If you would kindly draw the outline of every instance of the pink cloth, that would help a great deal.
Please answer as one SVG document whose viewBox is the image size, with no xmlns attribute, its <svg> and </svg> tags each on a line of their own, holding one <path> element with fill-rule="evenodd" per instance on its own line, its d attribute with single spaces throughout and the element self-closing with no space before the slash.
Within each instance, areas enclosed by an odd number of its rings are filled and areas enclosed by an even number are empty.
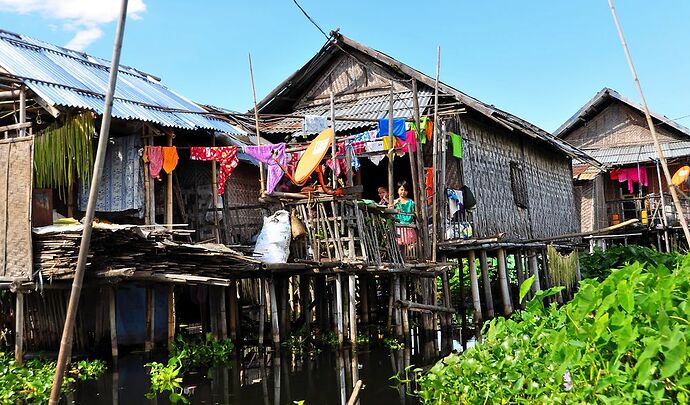
<svg viewBox="0 0 690 405">
<path fill-rule="evenodd" d="M 401 149 L 402 152 L 416 152 L 416 138 L 414 129 L 406 132 L 406 139 Z"/>
<path fill-rule="evenodd" d="M 218 175 L 218 194 L 223 195 L 226 181 L 229 176 L 237 166 L 239 162 L 237 154 L 238 146 L 223 146 L 221 147 L 190 147 L 190 160 L 202 160 L 207 161 L 211 160 L 219 162 L 220 169 Z"/>
<path fill-rule="evenodd" d="M 287 163 L 287 157 L 285 151 L 285 143 L 281 143 L 277 144 L 273 144 L 256 146 L 246 146 L 244 152 L 248 155 L 253 157 L 267 165 L 267 169 L 266 190 L 268 194 L 272 194 L 282 177 L 284 173 L 280 165 L 285 166 Z"/>
<path fill-rule="evenodd" d="M 162 146 L 148 146 L 147 149 L 147 155 L 149 162 L 149 170 L 151 177 L 156 179 L 159 178 L 160 172 L 163 166 Z"/>
<path fill-rule="evenodd" d="M 334 169 L 333 165 L 333 159 L 328 159 L 326 163 L 331 170 L 335 170 L 335 173 L 338 177 L 347 172 L 347 164 L 345 158 L 346 150 L 344 142 L 340 142 L 336 144 L 336 157 L 341 156 L 341 158 L 335 158 L 336 164 Z"/>
<path fill-rule="evenodd" d="M 628 185 L 628 191 L 633 194 L 633 183 L 638 183 L 642 186 L 648 186 L 648 179 L 646 167 L 634 168 L 625 168 L 611 171 L 610 176 L 611 180 L 618 180 L 619 182 L 623 182 L 627 181 Z"/>
</svg>

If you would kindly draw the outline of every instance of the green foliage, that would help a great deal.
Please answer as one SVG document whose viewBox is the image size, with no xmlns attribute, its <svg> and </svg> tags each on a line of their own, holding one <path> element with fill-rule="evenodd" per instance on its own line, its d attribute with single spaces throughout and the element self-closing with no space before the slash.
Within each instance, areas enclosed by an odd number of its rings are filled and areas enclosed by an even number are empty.
<svg viewBox="0 0 690 405">
<path fill-rule="evenodd" d="M 216 339 L 213 334 L 209 333 L 205 335 L 196 335 L 189 337 L 182 335 L 177 336 L 170 351 L 171 357 L 179 357 L 184 363 L 185 367 L 211 366 L 220 364 L 224 364 L 228 362 L 234 349 L 234 343 L 230 339 L 220 340 Z"/>
<path fill-rule="evenodd" d="M 647 247 L 632 245 L 623 246 L 621 245 L 612 246 L 605 251 L 598 248 L 592 254 L 582 254 L 580 257 L 581 274 L 583 279 L 593 278 L 602 281 L 610 274 L 613 269 L 617 269 L 633 262 L 648 263 L 654 266 L 662 265 L 668 268 L 674 268 L 682 260 L 683 256 L 676 253 L 661 253 L 656 250 Z"/>
<path fill-rule="evenodd" d="M 334 348 L 339 346 L 338 337 L 336 333 L 332 331 L 328 331 L 315 335 L 314 342 L 320 346 L 325 346 L 329 347 Z"/>
<path fill-rule="evenodd" d="M 392 337 L 388 337 L 390 338 L 385 338 L 383 342 L 385 347 L 386 347 L 391 350 L 398 350 L 403 349 L 405 348 L 405 344 L 397 339 Z"/>
<path fill-rule="evenodd" d="M 303 351 L 307 344 L 307 339 L 303 334 L 300 333 L 296 334 L 292 334 L 288 337 L 280 344 L 284 347 L 288 348 L 291 352 L 296 353 Z"/>
<path fill-rule="evenodd" d="M 356 338 L 356 344 L 359 345 L 364 345 L 368 344 L 370 340 L 368 335 L 363 333 L 359 333 Z"/>
<path fill-rule="evenodd" d="M 0 404 L 14 404 L 18 403 L 35 404 L 47 403 L 49 398 L 56 366 L 56 362 L 39 359 L 32 359 L 20 366 L 15 364 L 13 356 L 9 353 L 0 352 Z M 91 361 L 83 360 L 77 363 L 73 363 L 64 378 L 62 388 L 63 393 L 69 392 L 76 380 L 84 381 L 100 377 L 106 369 L 105 363 L 100 360 Z"/>
<path fill-rule="evenodd" d="M 35 188 L 57 188 L 63 196 L 76 180 L 80 180 L 84 187 L 91 176 L 94 156 L 93 149 L 93 137 L 95 133 L 94 119 L 92 113 L 84 113 L 70 118 L 64 122 L 56 122 L 45 129 L 34 138 L 34 146 Z"/>
<path fill-rule="evenodd" d="M 203 366 L 213 366 L 227 363 L 234 349 L 234 345 L 230 339 L 220 340 L 216 339 L 210 332 L 205 335 L 198 335 L 190 337 L 178 335 L 170 349 L 170 355 L 167 365 L 153 361 L 144 365 L 149 368 L 151 389 L 146 398 L 152 399 L 160 393 L 170 392 L 169 398 L 171 402 L 175 403 L 179 402 L 188 403 L 188 399 L 184 395 L 182 380 L 185 371 L 191 368 Z"/>
<path fill-rule="evenodd" d="M 484 334 L 484 341 L 463 353 L 446 357 L 421 377 L 419 395 L 425 404 L 508 403 L 686 403 L 690 401 L 690 352 L 687 347 L 690 336 L 690 255 L 682 257 L 682 264 L 672 272 L 664 265 L 635 263 L 613 271 L 602 283 L 592 279 L 583 281 L 580 290 L 571 302 L 559 308 L 555 305 L 544 307 L 543 298 L 559 291 L 562 287 L 543 291 L 512 319 L 496 318 L 489 322 Z"/>
</svg>

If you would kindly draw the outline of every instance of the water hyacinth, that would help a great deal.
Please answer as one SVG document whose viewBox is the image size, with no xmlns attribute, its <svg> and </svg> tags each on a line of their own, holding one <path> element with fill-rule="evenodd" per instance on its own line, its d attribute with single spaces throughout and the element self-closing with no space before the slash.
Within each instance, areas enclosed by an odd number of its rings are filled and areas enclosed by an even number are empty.
<svg viewBox="0 0 690 405">
<path fill-rule="evenodd" d="M 690 365 L 687 343 L 690 339 L 690 255 L 675 261 L 680 264 L 672 270 L 661 264 L 635 263 L 613 271 L 603 282 L 585 280 L 572 301 L 561 307 L 543 305 L 543 298 L 557 293 L 560 287 L 543 291 L 511 319 L 497 318 L 486 324 L 483 341 L 464 353 L 449 355 L 421 377 L 419 396 L 424 404 L 527 403 L 687 403 L 690 399 Z"/>
</svg>

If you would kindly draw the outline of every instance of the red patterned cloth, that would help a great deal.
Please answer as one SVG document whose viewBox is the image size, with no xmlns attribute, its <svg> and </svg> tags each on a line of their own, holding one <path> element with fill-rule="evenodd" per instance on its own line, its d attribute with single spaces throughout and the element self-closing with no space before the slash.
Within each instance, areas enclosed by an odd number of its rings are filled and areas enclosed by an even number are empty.
<svg viewBox="0 0 690 405">
<path fill-rule="evenodd" d="M 355 154 L 360 154 L 365 153 L 365 141 L 353 141 L 352 144 L 353 150 Z"/>
<path fill-rule="evenodd" d="M 211 160 L 219 162 L 220 169 L 218 177 L 218 194 L 221 195 L 224 193 L 225 183 L 228 177 L 237 166 L 239 162 L 237 154 L 238 146 L 224 146 L 222 147 L 190 147 L 190 159 L 195 160 L 202 160 L 206 161 Z"/>
<path fill-rule="evenodd" d="M 331 170 L 335 170 L 335 173 L 338 177 L 347 172 L 347 164 L 345 158 L 346 150 L 344 142 L 338 142 L 336 145 L 336 157 L 341 156 L 341 158 L 335 158 L 336 164 L 334 169 L 333 165 L 333 159 L 328 159 L 326 163 Z"/>
<path fill-rule="evenodd" d="M 146 149 L 146 155 L 148 159 L 149 165 L 149 172 L 152 178 L 156 179 L 159 178 L 160 172 L 163 166 L 162 146 L 147 146 Z"/>
<path fill-rule="evenodd" d="M 286 167 L 288 171 L 288 173 L 293 177 L 298 163 L 303 153 L 304 152 L 291 152 L 286 155 L 288 155 L 288 159 Z"/>
</svg>

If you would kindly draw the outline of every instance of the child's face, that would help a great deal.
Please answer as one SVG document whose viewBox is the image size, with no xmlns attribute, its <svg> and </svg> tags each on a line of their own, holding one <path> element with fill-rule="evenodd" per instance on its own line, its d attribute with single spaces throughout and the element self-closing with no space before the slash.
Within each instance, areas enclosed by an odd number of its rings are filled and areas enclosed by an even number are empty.
<svg viewBox="0 0 690 405">
<path fill-rule="evenodd" d="M 383 199 L 388 197 L 388 193 L 387 191 L 383 189 L 379 189 L 378 191 L 378 195 L 380 199 Z"/>
<path fill-rule="evenodd" d="M 398 195 L 402 198 L 406 198 L 408 193 L 404 186 L 400 186 L 398 190 Z"/>
</svg>

